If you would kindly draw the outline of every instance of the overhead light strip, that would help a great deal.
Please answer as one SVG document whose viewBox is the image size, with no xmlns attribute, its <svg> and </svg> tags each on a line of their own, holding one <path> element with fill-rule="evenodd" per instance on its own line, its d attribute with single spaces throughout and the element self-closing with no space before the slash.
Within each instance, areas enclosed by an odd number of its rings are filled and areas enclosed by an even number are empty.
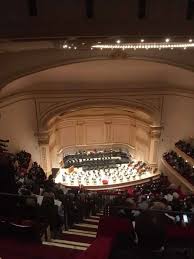
<svg viewBox="0 0 194 259">
<path fill-rule="evenodd" d="M 194 47 L 194 43 L 173 43 L 167 42 L 169 43 L 141 43 L 123 44 L 103 44 L 93 45 L 92 48 L 101 49 L 165 49 L 184 48 L 184 49 L 188 48 L 192 48 Z"/>
</svg>

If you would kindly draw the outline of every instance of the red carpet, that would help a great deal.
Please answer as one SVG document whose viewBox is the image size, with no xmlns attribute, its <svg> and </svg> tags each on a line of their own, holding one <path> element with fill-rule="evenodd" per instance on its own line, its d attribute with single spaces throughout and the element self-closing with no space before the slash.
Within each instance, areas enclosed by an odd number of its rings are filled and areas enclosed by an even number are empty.
<svg viewBox="0 0 194 259">
<path fill-rule="evenodd" d="M 17 241 L 18 240 L 13 240 L 9 238 L 10 239 L 1 239 L 0 242 L 0 257 L 3 259 L 13 259 L 17 258 L 20 259 L 51 259 L 70 259 L 68 258 L 75 259 L 80 253 L 81 255 L 82 251 L 70 249 L 58 248 L 60 247 L 45 246 L 41 244 Z"/>
</svg>

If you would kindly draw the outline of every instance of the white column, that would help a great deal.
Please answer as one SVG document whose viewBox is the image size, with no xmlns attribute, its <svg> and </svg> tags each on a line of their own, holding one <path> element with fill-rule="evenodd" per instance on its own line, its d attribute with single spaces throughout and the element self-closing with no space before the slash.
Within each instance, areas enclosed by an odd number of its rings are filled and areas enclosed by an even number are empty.
<svg viewBox="0 0 194 259">
<path fill-rule="evenodd" d="M 104 142 L 108 144 L 108 143 L 112 143 L 112 138 L 111 129 L 112 121 L 111 120 L 107 120 L 106 122 L 105 120 L 105 137 Z"/>
<path fill-rule="evenodd" d="M 48 132 L 40 132 L 38 136 L 40 151 L 40 164 L 43 169 L 47 175 L 51 174 L 51 162 L 50 157 L 49 140 L 49 136 Z"/>
<path fill-rule="evenodd" d="M 85 122 L 83 121 L 77 121 L 76 130 L 76 145 L 85 145 Z"/>
<path fill-rule="evenodd" d="M 151 127 L 150 136 L 150 146 L 149 157 L 149 161 L 150 165 L 154 166 L 155 167 L 157 166 L 158 162 L 158 155 L 159 143 L 161 132 L 161 128 L 159 127 Z"/>
</svg>

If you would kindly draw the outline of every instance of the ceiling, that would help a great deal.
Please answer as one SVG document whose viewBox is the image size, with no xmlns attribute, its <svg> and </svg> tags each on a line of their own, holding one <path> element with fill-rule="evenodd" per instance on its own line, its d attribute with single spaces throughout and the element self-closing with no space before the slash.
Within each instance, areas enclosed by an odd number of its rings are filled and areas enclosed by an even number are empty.
<svg viewBox="0 0 194 259">
<path fill-rule="evenodd" d="M 105 89 L 110 90 L 127 89 L 131 90 L 136 89 L 136 90 L 145 89 L 173 89 L 178 88 L 194 90 L 194 73 L 186 69 L 162 63 L 151 61 L 131 59 L 108 59 L 104 60 L 95 60 L 91 61 L 74 63 L 48 69 L 22 77 L 13 81 L 5 86 L 1 90 L 1 97 L 17 93 L 36 91 L 56 91 L 73 90 L 77 91 L 82 90 L 103 90 Z"/>
</svg>

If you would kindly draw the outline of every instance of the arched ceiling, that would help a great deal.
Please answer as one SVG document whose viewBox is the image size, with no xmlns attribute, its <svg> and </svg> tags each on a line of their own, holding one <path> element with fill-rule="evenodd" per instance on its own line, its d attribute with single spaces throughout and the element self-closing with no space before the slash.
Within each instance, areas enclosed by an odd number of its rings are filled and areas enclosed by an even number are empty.
<svg viewBox="0 0 194 259">
<path fill-rule="evenodd" d="M 65 65 L 49 69 L 19 78 L 3 87 L 1 90 L 1 96 L 11 95 L 15 93 L 37 91 L 68 91 L 96 90 L 113 89 L 117 90 L 122 89 L 136 90 L 147 89 L 161 90 L 166 89 L 185 89 L 194 90 L 194 73 L 186 69 L 167 64 L 144 60 L 134 59 L 107 59 L 103 60 L 95 60 L 70 64 Z"/>
<path fill-rule="evenodd" d="M 90 108 L 74 109 L 70 111 L 66 112 L 52 118 L 48 123 L 48 128 L 50 128 L 58 122 L 60 122 L 67 119 L 71 120 L 72 119 L 82 120 L 88 118 L 94 118 L 103 117 L 107 117 L 105 118 L 118 116 L 119 117 L 125 117 L 125 118 L 129 117 L 135 119 L 137 119 L 145 123 L 152 125 L 153 121 L 153 118 L 147 113 L 142 111 L 135 108 L 129 107 L 115 106 L 109 107 L 109 105 L 105 106 L 91 106 Z"/>
</svg>

